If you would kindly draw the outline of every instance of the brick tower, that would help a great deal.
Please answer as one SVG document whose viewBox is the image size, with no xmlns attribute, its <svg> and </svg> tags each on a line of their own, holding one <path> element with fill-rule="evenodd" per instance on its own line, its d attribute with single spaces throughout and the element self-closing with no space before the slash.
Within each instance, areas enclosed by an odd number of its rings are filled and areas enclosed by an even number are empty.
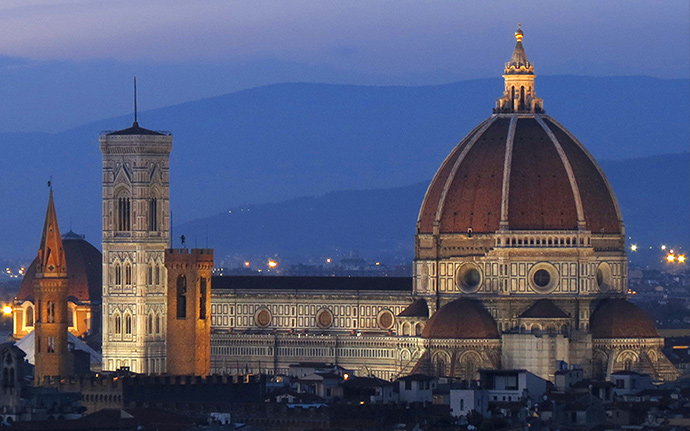
<svg viewBox="0 0 690 431">
<path fill-rule="evenodd" d="M 103 295 L 102 350 L 104 371 L 127 367 L 133 372 L 149 374 L 165 372 L 166 335 L 166 291 L 167 287 L 164 262 L 169 239 L 169 158 L 173 139 L 170 133 L 152 131 L 139 126 L 136 119 L 130 128 L 100 135 L 100 146 L 103 156 Z"/>
<path fill-rule="evenodd" d="M 70 363 L 67 342 L 67 274 L 65 255 L 61 238 L 51 188 L 45 221 L 38 256 L 38 265 L 34 281 L 34 294 L 37 306 L 37 318 L 35 330 L 35 385 L 41 385 L 45 377 L 52 376 L 66 376 L 70 374 Z"/>
<path fill-rule="evenodd" d="M 210 331 L 211 327 L 210 310 L 211 271 L 213 267 L 213 249 L 167 249 L 165 256 L 165 263 L 168 275 L 167 320 L 167 373 L 175 375 L 195 375 L 204 376 L 210 374 Z"/>
</svg>

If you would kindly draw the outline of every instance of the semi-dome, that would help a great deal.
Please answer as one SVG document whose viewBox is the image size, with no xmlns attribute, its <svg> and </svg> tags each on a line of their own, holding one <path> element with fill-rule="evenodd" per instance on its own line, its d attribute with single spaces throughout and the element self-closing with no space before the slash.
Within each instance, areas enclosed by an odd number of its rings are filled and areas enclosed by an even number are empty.
<svg viewBox="0 0 690 431">
<path fill-rule="evenodd" d="M 73 301 L 83 301 L 100 302 L 102 287 L 102 253 L 81 236 L 71 231 L 62 236 L 62 240 L 68 276 L 68 298 Z M 34 301 L 34 280 L 38 263 L 38 257 L 30 265 L 25 273 L 16 299 L 22 301 Z"/>
<path fill-rule="evenodd" d="M 590 317 L 590 330 L 594 339 L 603 338 L 660 338 L 652 319 L 646 312 L 636 305 L 624 299 L 606 299 L 601 301 Z"/>
<path fill-rule="evenodd" d="M 495 339 L 499 338 L 499 334 L 496 322 L 488 311 L 477 301 L 462 298 L 451 302 L 440 308 L 428 321 L 422 333 L 422 337 L 426 338 L 457 339 Z"/>
<path fill-rule="evenodd" d="M 482 232 L 491 233 L 500 230 L 572 230 L 585 229 L 595 233 L 622 234 L 622 218 L 613 192 L 604 174 L 590 153 L 565 127 L 544 113 L 542 100 L 535 95 L 533 64 L 528 61 L 521 43 L 523 34 L 520 30 L 516 35 L 518 42 L 510 62 L 506 64 L 504 75 L 505 81 L 504 95 L 498 99 L 493 115 L 481 123 L 460 142 L 441 165 L 427 191 L 418 217 L 418 234 L 431 234 Z"/>
</svg>

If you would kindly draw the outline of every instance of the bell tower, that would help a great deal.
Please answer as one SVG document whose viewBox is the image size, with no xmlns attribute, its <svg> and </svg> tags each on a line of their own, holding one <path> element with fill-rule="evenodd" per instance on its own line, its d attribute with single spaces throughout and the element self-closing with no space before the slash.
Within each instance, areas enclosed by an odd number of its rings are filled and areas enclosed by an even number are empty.
<svg viewBox="0 0 690 431">
<path fill-rule="evenodd" d="M 35 349 L 35 385 L 41 385 L 45 377 L 58 376 L 68 376 L 71 372 L 67 342 L 67 302 L 68 280 L 65 255 L 59 230 L 53 198 L 53 193 L 51 188 L 46 216 L 40 246 L 38 252 L 38 265 L 34 282 L 34 294 L 37 306 L 37 318 L 34 337 Z"/>
<path fill-rule="evenodd" d="M 103 329 L 102 350 L 104 371 L 127 367 L 133 372 L 149 374 L 165 373 L 166 369 L 166 305 L 167 278 L 165 266 L 165 252 L 169 242 L 169 157 L 172 147 L 172 135 L 168 132 L 152 131 L 139 126 L 136 111 L 136 89 L 135 85 L 135 117 L 132 126 L 124 130 L 102 133 L 99 139 L 103 158 Z"/>
</svg>

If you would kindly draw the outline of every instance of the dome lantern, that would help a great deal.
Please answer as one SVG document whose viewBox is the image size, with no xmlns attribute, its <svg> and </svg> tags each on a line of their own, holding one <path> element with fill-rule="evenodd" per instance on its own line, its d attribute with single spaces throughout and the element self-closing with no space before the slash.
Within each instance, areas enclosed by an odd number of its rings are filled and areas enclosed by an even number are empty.
<svg viewBox="0 0 690 431">
<path fill-rule="evenodd" d="M 515 33 L 516 44 L 510 61 L 505 64 L 503 77 L 505 83 L 503 96 L 496 100 L 496 104 L 495 113 L 538 113 L 543 112 L 543 99 L 536 97 L 534 86 L 535 77 L 533 64 L 528 60 L 522 42 L 525 33 L 521 30 L 521 25 L 518 23 L 518 28 Z"/>
</svg>

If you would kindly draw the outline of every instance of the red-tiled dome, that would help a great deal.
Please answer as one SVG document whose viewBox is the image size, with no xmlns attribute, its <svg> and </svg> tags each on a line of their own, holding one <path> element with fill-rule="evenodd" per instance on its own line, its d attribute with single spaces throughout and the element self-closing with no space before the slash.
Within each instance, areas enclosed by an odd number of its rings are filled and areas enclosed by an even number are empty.
<svg viewBox="0 0 690 431">
<path fill-rule="evenodd" d="M 487 310 L 485 310 L 480 302 L 462 298 L 444 305 L 428 321 L 422 333 L 422 337 L 427 338 L 480 339 L 495 339 L 499 338 L 499 334 L 496 322 Z"/>
<path fill-rule="evenodd" d="M 440 167 L 427 192 L 419 216 L 418 233 L 433 233 L 435 223 L 439 228 L 439 233 L 494 232 L 498 230 L 503 216 L 510 230 L 577 230 L 579 221 L 584 221 L 586 229 L 596 233 L 621 233 L 622 219 L 614 196 L 603 173 L 591 155 L 564 127 L 546 115 L 539 113 L 517 114 L 495 114 L 478 126 L 456 146 Z"/>
<path fill-rule="evenodd" d="M 590 328 L 593 338 L 660 338 L 652 319 L 646 312 L 636 305 L 631 303 L 624 299 L 606 299 L 600 303 L 590 317 Z"/>
<path fill-rule="evenodd" d="M 68 275 L 68 298 L 73 301 L 89 301 L 93 303 L 100 303 L 102 295 L 102 253 L 81 236 L 70 231 L 62 237 Z M 34 301 L 33 284 L 38 261 L 36 257 L 26 271 L 16 298 L 21 301 Z"/>
</svg>

